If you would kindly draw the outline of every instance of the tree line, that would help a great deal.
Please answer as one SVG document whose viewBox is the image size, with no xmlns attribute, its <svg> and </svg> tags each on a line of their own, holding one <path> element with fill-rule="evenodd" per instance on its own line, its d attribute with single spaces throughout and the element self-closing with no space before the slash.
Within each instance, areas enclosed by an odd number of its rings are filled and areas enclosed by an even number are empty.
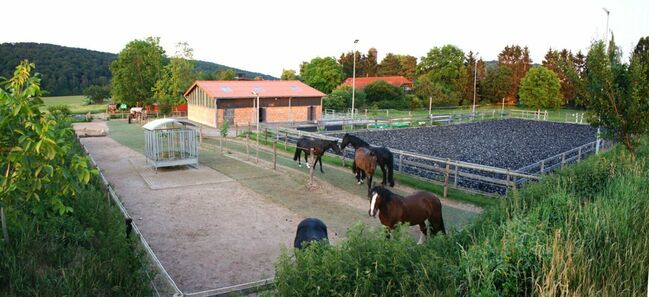
<svg viewBox="0 0 649 297">
<path fill-rule="evenodd" d="M 528 47 L 508 44 L 499 54 L 496 62 L 485 62 L 471 51 L 465 52 L 453 44 L 431 48 L 426 55 L 418 59 L 409 55 L 389 53 L 378 63 L 377 58 L 377 50 L 373 47 L 365 54 L 358 52 L 345 52 L 337 60 L 333 57 L 317 57 L 301 64 L 298 78 L 313 87 L 329 95 L 325 101 L 325 108 L 344 109 L 351 107 L 351 89 L 340 84 L 346 79 L 352 77 L 354 58 L 356 56 L 356 77 L 400 75 L 414 81 L 414 88 L 409 92 L 399 92 L 398 88 L 392 88 L 377 82 L 367 86 L 366 90 L 357 90 L 361 98 L 357 107 L 366 108 L 414 108 L 427 106 L 430 97 L 435 106 L 453 106 L 473 104 L 474 95 L 477 104 L 496 103 L 511 105 L 529 103 L 529 87 L 524 93 L 520 90 L 525 77 L 531 69 L 540 68 L 545 70 L 535 70 L 533 76 L 525 82 L 529 85 L 543 83 L 546 87 L 545 94 L 559 84 L 559 94 L 554 94 L 552 100 L 542 100 L 546 108 L 564 106 L 581 108 L 585 107 L 587 94 L 586 85 L 587 76 L 586 57 L 581 51 L 574 53 L 568 49 L 549 49 L 541 63 L 533 64 Z M 376 88 L 386 90 L 378 97 L 366 95 L 368 89 L 372 93 Z M 287 69 L 283 74 L 288 73 L 296 74 L 294 70 Z M 396 93 L 390 99 L 389 93 Z"/>
<path fill-rule="evenodd" d="M 32 43 L 1 43 L 0 48 L 0 77 L 10 77 L 13 73 L 13 68 L 23 60 L 28 60 L 36 65 L 41 77 L 41 88 L 46 96 L 61 96 L 85 94 L 88 87 L 95 86 L 89 92 L 93 94 L 106 94 L 100 88 L 108 89 L 112 78 L 112 74 L 109 68 L 110 64 L 117 58 L 116 54 L 50 44 Z M 228 72 L 226 78 L 237 75 L 251 78 L 276 79 L 275 77 L 257 72 L 253 72 L 204 61 L 194 61 L 198 79 L 216 79 L 220 73 Z"/>
</svg>

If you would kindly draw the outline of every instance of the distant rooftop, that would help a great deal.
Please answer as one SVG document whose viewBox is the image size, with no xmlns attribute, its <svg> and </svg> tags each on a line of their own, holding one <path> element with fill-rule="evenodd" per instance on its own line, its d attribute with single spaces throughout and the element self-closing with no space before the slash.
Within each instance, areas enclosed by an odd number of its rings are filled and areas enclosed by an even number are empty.
<svg viewBox="0 0 649 297">
<path fill-rule="evenodd" d="M 325 94 L 297 80 L 256 80 L 251 81 L 196 81 L 184 94 L 186 97 L 194 88 L 199 87 L 206 92 L 209 97 L 214 98 L 252 98 L 256 96 L 252 94 L 253 91 L 258 93 L 260 98 L 299 97 L 323 97 Z"/>
</svg>

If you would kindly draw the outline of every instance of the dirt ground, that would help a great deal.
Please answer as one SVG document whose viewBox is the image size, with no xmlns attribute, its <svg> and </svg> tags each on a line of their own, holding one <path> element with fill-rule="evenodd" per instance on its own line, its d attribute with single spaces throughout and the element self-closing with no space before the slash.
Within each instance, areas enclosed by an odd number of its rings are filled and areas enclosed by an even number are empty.
<svg viewBox="0 0 649 297">
<path fill-rule="evenodd" d="M 242 184 L 246 178 L 236 179 L 203 165 L 198 168 L 161 169 L 156 172 L 145 164 L 145 157 L 108 137 L 88 137 L 81 140 L 123 202 L 129 213 L 164 266 L 182 291 L 186 293 L 218 288 L 272 277 L 274 273 L 274 264 L 283 246 L 292 247 L 296 225 L 304 217 L 273 200 L 272 194 L 266 197 Z M 355 209 L 360 213 L 365 212 L 367 207 L 362 199 L 348 199 L 351 194 L 324 184 L 314 189 L 315 197 L 322 195 L 335 197 L 336 203 L 342 203 Z M 104 122 L 74 124 L 76 131 L 100 130 L 109 131 Z M 330 240 L 335 242 L 344 231 L 332 224 L 329 229 Z M 251 177 L 257 179 L 274 179 L 285 174 L 281 172 Z M 238 160 L 233 156 L 234 162 L 245 164 L 246 160 Z M 282 183 L 273 183 L 282 188 Z"/>
</svg>

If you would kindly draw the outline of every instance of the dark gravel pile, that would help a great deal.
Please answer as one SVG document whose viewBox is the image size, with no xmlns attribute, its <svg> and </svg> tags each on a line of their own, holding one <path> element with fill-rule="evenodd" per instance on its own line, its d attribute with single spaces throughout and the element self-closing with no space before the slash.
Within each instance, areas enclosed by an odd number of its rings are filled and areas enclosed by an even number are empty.
<svg viewBox="0 0 649 297">
<path fill-rule="evenodd" d="M 375 131 L 354 132 L 353 134 L 376 146 L 382 146 L 436 157 L 504 168 L 517 169 L 590 142 L 595 141 L 596 129 L 586 125 L 512 119 L 444 126 Z"/>
</svg>

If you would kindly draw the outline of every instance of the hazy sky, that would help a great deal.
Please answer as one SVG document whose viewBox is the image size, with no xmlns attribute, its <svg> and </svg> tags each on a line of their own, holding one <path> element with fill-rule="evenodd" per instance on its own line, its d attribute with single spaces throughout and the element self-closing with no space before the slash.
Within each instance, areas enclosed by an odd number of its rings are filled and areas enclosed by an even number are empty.
<svg viewBox="0 0 649 297">
<path fill-rule="evenodd" d="M 353 39 L 361 39 L 356 48 L 364 53 L 371 47 L 377 48 L 380 60 L 388 53 L 410 54 L 418 58 L 426 54 L 430 48 L 452 43 L 465 51 L 477 51 L 486 60 L 494 60 L 505 45 L 512 44 L 527 45 L 530 49 L 533 61 L 540 63 L 549 47 L 586 51 L 593 39 L 603 39 L 606 26 L 606 13 L 601 9 L 606 6 L 611 12 L 608 26 L 625 53 L 630 52 L 641 36 L 649 36 L 649 0 L 539 1 L 351 1 L 192 1 L 121 1 L 70 1 L 32 0 L 28 1 L 8 1 L 2 4 L 0 42 L 41 42 L 118 53 L 130 40 L 159 35 L 163 47 L 171 56 L 175 51 L 175 42 L 186 41 L 195 51 L 195 58 L 253 71 L 279 76 L 283 68 L 299 70 L 299 64 L 317 56 L 340 56 L 341 52 L 353 50 Z"/>
</svg>

